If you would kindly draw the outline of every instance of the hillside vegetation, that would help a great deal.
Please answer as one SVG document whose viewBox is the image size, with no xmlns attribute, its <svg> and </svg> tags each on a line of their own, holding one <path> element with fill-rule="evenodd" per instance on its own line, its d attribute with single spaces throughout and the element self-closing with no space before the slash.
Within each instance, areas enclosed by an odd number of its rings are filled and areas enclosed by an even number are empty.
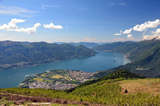
<svg viewBox="0 0 160 106">
<path fill-rule="evenodd" d="M 8 93 L 28 96 L 52 98 L 60 99 L 68 101 L 71 101 L 68 103 L 71 103 L 77 101 L 77 103 L 85 103 L 89 104 L 114 105 L 122 105 L 127 104 L 134 105 L 132 104 L 139 105 L 160 104 L 160 90 L 159 92 L 160 86 L 160 80 L 158 79 L 142 79 L 137 76 L 134 75 L 136 74 L 130 75 L 133 74 L 129 72 L 125 72 L 124 70 L 118 70 L 119 75 L 117 75 L 117 72 L 108 75 L 108 77 L 98 80 L 94 83 L 92 83 L 77 87 L 77 88 L 71 91 L 61 91 L 53 90 L 37 89 L 17 88 L 0 89 L 1 94 L 5 93 L 6 94 Z M 124 73 L 128 73 L 129 74 L 124 74 Z M 129 77 L 127 76 L 131 76 L 131 78 Z"/>
<path fill-rule="evenodd" d="M 156 50 L 160 49 L 160 40 L 156 40 L 152 39 L 154 40 L 149 40 L 137 42 L 133 42 L 129 41 L 125 42 L 120 42 L 108 43 L 100 45 L 95 47 L 94 49 L 102 51 L 109 51 L 122 53 L 127 55 L 128 58 L 132 60 L 132 62 L 138 61 L 144 59 L 145 59 L 149 56 L 153 54 Z"/>
<path fill-rule="evenodd" d="M 142 76 L 151 77 L 159 77 L 160 75 L 160 70 L 159 72 L 160 66 L 160 40 L 156 40 L 152 39 L 154 40 L 149 40 L 137 42 L 123 42 L 109 43 L 95 47 L 96 50 L 105 51 L 109 51 L 122 53 L 126 55 L 132 62 L 132 63 L 120 67 L 115 69 L 126 69 L 131 71 L 132 72 Z"/>
<path fill-rule="evenodd" d="M 95 51 L 86 47 L 81 45 L 79 46 L 73 46 L 69 44 L 58 44 L 42 42 L 19 42 L 5 41 L 1 41 L 0 44 L 0 64 L 0 68 L 7 68 L 18 67 L 22 67 L 26 65 L 33 65 L 40 64 L 44 63 L 57 61 L 69 59 L 78 58 L 82 58 L 91 56 L 95 55 Z"/>
</svg>

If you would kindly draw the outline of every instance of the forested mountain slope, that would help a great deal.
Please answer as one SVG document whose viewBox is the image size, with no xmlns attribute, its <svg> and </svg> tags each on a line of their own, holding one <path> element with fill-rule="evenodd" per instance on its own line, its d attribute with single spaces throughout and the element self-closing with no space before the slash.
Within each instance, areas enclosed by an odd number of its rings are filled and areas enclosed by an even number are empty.
<svg viewBox="0 0 160 106">
<path fill-rule="evenodd" d="M 87 57 L 95 55 L 95 51 L 86 47 L 81 45 L 79 46 L 73 46 L 69 44 L 57 44 L 42 42 L 19 42 L 5 41 L 1 41 L 0 44 L 0 68 L 7 68 L 20 66 L 29 65 L 41 64 L 43 63 L 52 62 L 56 61 L 69 59 L 76 58 L 80 58 Z"/>
<path fill-rule="evenodd" d="M 126 69 L 138 74 L 150 77 L 159 77 L 160 75 L 160 44 L 160 40 L 158 40 L 152 39 L 154 40 L 149 40 L 138 42 L 121 42 L 106 44 L 99 46 L 98 45 L 95 49 L 97 50 L 108 51 L 124 53 L 132 62 L 131 63 L 124 66 L 121 66 L 117 68 L 120 69 Z"/>
</svg>

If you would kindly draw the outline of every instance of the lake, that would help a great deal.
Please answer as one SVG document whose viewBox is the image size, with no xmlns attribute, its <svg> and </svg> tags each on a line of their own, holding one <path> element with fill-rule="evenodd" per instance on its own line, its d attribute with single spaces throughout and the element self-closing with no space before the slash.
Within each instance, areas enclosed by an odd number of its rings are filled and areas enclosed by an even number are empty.
<svg viewBox="0 0 160 106">
<path fill-rule="evenodd" d="M 80 70 L 88 72 L 93 72 L 105 70 L 113 68 L 118 66 L 123 65 L 129 62 L 129 61 L 124 55 L 119 53 L 105 52 L 100 52 L 94 56 L 87 58 L 79 59 L 75 59 L 62 61 L 49 63 L 36 66 L 27 67 L 23 68 L 9 69 L 4 70 L 0 70 L 0 88 L 8 88 L 17 87 L 19 83 L 23 81 L 26 75 L 31 75 L 37 73 L 41 73 L 51 69 L 67 69 Z"/>
</svg>

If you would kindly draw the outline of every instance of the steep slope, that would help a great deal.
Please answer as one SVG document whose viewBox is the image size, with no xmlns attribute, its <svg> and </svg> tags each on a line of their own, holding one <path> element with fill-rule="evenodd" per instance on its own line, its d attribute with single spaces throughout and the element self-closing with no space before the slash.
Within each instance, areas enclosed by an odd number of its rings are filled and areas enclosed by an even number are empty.
<svg viewBox="0 0 160 106">
<path fill-rule="evenodd" d="M 159 72 L 160 66 L 160 40 L 156 40 L 152 39 L 154 40 L 150 40 L 138 42 L 126 42 L 107 44 L 100 46 L 99 46 L 94 49 L 106 51 L 110 51 L 123 53 L 133 62 L 124 66 L 120 66 L 120 67 L 114 69 L 126 69 L 131 71 L 132 72 L 139 74 L 143 76 L 152 77 L 156 77 L 160 76 L 160 70 Z"/>
<path fill-rule="evenodd" d="M 152 39 L 154 40 L 149 40 L 137 42 L 130 42 L 132 41 L 122 42 L 108 43 L 101 45 L 98 46 L 94 48 L 95 50 L 106 51 L 117 52 L 126 54 L 132 61 L 137 61 L 145 58 L 151 54 L 155 50 L 160 48 L 160 40 L 156 40 Z"/>
<path fill-rule="evenodd" d="M 138 76 L 130 72 L 123 70 L 118 70 L 112 73 L 111 73 L 100 80 L 97 80 L 96 82 L 77 87 L 73 90 L 69 91 L 58 91 L 54 90 L 36 89 L 16 88 L 0 89 L 0 95 L 7 97 L 5 98 L 11 100 L 9 99 L 15 100 L 15 95 L 17 99 L 19 97 L 17 100 L 21 100 L 19 95 L 24 100 L 36 101 L 41 102 L 48 101 L 53 103 L 66 104 L 82 104 L 91 106 L 95 106 L 118 105 L 156 105 L 160 104 L 160 90 L 159 92 L 160 79 L 142 79 Z"/>
<path fill-rule="evenodd" d="M 120 42 L 108 43 L 96 46 L 97 47 L 94 47 L 95 50 L 104 51 L 118 52 L 122 53 L 126 53 L 137 46 L 137 42 L 134 42 L 129 41 L 125 42 Z"/>
<path fill-rule="evenodd" d="M 19 42 L 5 41 L 1 41 L 0 44 L 0 68 L 7 68 L 20 66 L 29 65 L 41 64 L 43 63 L 52 62 L 56 61 L 69 59 L 76 58 L 80 58 L 87 57 L 95 55 L 95 51 L 84 46 L 74 46 L 67 44 L 55 44 L 43 42 Z"/>
</svg>

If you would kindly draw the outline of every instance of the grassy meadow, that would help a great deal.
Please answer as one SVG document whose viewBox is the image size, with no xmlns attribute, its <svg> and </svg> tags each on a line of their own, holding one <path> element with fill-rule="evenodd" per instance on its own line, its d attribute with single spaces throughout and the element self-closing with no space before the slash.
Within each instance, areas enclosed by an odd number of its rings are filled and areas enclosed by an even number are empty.
<svg viewBox="0 0 160 106">
<path fill-rule="evenodd" d="M 83 102 L 83 101 L 91 103 L 102 104 L 116 104 L 160 104 L 160 79 L 127 79 L 129 80 L 118 78 L 120 79 L 105 80 L 96 82 L 96 83 L 85 86 L 79 87 L 74 90 L 70 92 L 60 91 L 51 90 L 39 89 L 16 88 L 0 89 L 0 92 L 3 93 L 7 92 L 8 93 L 23 95 L 28 96 L 37 96 L 53 98 L 57 98 L 69 100 L 78 101 Z M 127 90 L 127 92 L 124 91 Z"/>
<path fill-rule="evenodd" d="M 63 91 L 42 89 L 38 89 L 18 88 L 14 88 L 0 89 L 0 94 L 4 94 L 8 93 L 9 94 L 13 94 L 25 96 L 38 97 L 42 97 L 60 99 L 69 101 L 73 101 L 67 103 L 70 104 L 74 101 L 78 102 L 86 102 L 91 104 L 112 105 L 125 105 L 123 104 L 133 105 L 133 104 L 137 106 L 138 105 L 159 105 L 160 103 L 160 79 L 158 78 L 141 78 L 127 71 L 121 70 L 112 73 L 98 80 L 85 83 L 80 86 L 68 91 Z"/>
</svg>

